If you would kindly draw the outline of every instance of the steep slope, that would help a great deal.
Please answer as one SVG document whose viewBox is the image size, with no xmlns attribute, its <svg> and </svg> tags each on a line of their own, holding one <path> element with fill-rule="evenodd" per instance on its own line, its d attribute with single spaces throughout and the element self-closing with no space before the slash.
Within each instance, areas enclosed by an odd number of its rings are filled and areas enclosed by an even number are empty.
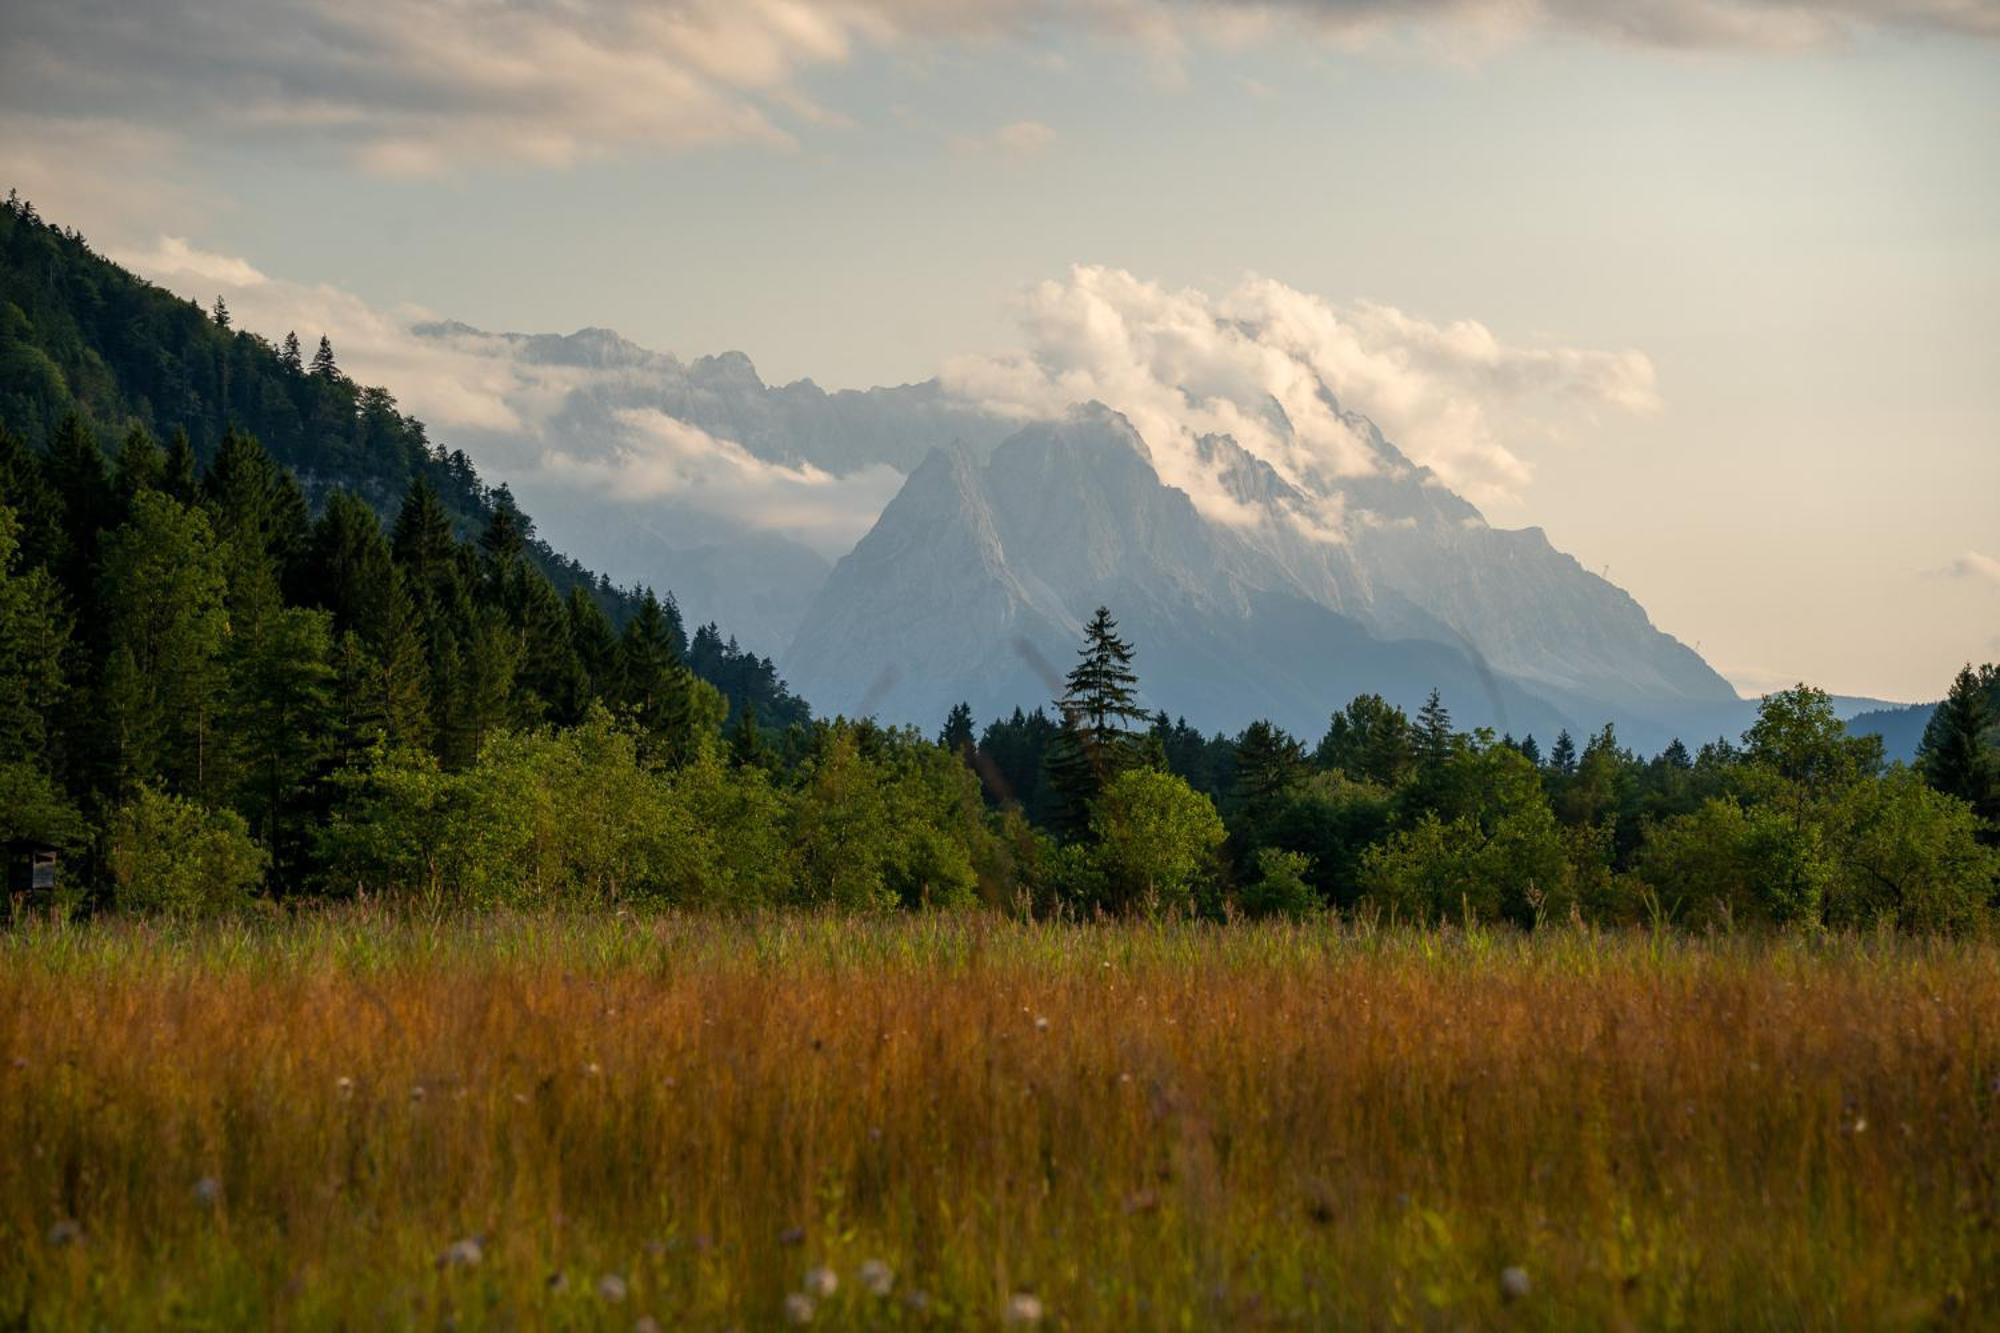
<svg viewBox="0 0 2000 1333">
<path fill-rule="evenodd" d="M 1555 709 L 1444 643 L 1376 638 L 1365 626 L 1303 596 L 1284 570 L 1244 537 L 1202 517 L 1185 494 L 1162 483 L 1125 419 L 1094 404 L 1057 423 L 1031 425 L 998 446 L 983 469 L 965 450 L 936 452 L 919 468 L 870 534 L 835 569 L 782 665 L 792 679 L 809 682 L 823 708 L 931 723 L 962 698 L 984 715 L 1053 696 L 1084 622 L 1098 604 L 1110 605 L 1138 646 L 1146 702 L 1208 726 L 1233 726 L 1262 715 L 1304 732 L 1318 729 L 1332 706 L 1363 690 L 1379 690 L 1411 708 L 1436 684 L 1466 722 L 1551 732 L 1563 722 Z"/>
<path fill-rule="evenodd" d="M 335 488 L 354 491 L 390 517 L 415 477 L 425 476 L 439 493 L 461 536 L 483 529 L 502 493 L 487 484 L 463 448 L 448 450 L 430 441 L 423 423 L 400 411 L 388 389 L 357 384 L 342 374 L 310 374 L 263 339 L 220 323 L 208 312 L 148 283 L 92 251 L 82 237 L 43 222 L 26 203 L 0 202 L 0 424 L 40 446 L 64 415 L 75 411 L 96 424 L 101 443 L 112 444 L 130 425 L 143 425 L 161 439 L 185 430 L 198 458 L 206 463 L 230 424 L 255 434 L 278 462 L 294 471 L 315 500 Z M 559 590 L 586 587 L 618 622 L 634 609 L 637 599 L 531 533 L 530 553 Z M 759 716 L 778 725 L 810 716 L 804 703 L 778 683 L 753 691 Z M 733 682 L 765 680 L 752 654 L 724 653 L 714 674 Z M 718 582 L 733 576 L 727 562 L 716 563 Z M 808 553 L 815 583 L 826 566 Z M 621 355 L 597 338 L 600 356 Z M 669 593 L 672 584 L 633 578 Z M 734 701 L 750 697 L 738 684 Z"/>
</svg>

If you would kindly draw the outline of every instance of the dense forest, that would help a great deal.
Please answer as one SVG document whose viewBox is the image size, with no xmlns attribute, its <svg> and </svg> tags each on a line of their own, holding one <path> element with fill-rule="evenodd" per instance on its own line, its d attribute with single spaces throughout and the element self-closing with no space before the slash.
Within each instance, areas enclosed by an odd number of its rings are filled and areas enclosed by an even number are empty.
<svg viewBox="0 0 2000 1333">
<path fill-rule="evenodd" d="M 569 903 L 916 908 L 980 902 L 1039 913 L 1357 914 L 1407 920 L 1675 922 L 1982 930 L 1994 902 L 2000 805 L 2000 669 L 1967 667 L 1929 721 L 1915 766 L 1885 764 L 1880 738 L 1849 735 L 1824 694 L 1803 686 L 1767 698 L 1748 733 L 1640 758 L 1611 731 L 1547 741 L 1459 731 L 1436 696 L 1414 718 L 1372 695 L 1349 702 L 1311 744 L 1262 722 L 1234 737 L 1208 736 L 1139 706 L 1138 653 L 1101 610 L 1049 707 L 986 722 L 955 708 L 936 737 L 864 721 L 814 719 L 771 669 L 708 625 L 687 636 L 670 597 L 615 589 L 547 548 L 504 488 L 487 488 L 464 455 L 437 450 L 385 392 L 348 381 L 324 338 L 310 359 L 139 281 L 11 200 L 0 213 L 0 842 L 62 851 L 58 897 L 68 904 L 189 913 L 369 894 L 441 907 Z"/>
</svg>

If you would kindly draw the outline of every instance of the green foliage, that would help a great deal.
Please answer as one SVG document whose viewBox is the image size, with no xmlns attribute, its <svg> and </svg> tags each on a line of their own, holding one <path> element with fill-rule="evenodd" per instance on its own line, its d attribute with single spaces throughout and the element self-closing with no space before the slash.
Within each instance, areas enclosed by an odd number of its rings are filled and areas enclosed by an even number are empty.
<svg viewBox="0 0 2000 1333">
<path fill-rule="evenodd" d="M 1834 926 L 1864 926 L 1887 920 L 1912 930 L 1963 932 L 1981 926 L 2000 880 L 2000 854 L 1980 843 L 1980 821 L 1967 802 L 1927 786 L 1916 773 L 1899 765 L 1880 782 L 1855 784 L 1839 798 L 1828 819 L 1838 851 L 1839 873 L 1827 897 L 1826 918 Z"/>
<path fill-rule="evenodd" d="M 1154 769 L 1134 768 L 1114 776 L 1091 806 L 1090 828 L 1096 843 L 1089 852 L 1098 882 L 1098 904 L 1114 912 L 1136 911 L 1148 915 L 1190 911 L 1216 880 L 1218 856 L 1227 835 L 1211 801 L 1178 777 Z"/>
<path fill-rule="evenodd" d="M 264 872 L 269 857 L 251 840 L 246 822 L 233 811 L 213 809 L 145 784 L 113 812 L 108 833 L 106 858 L 114 884 L 114 900 L 119 909 L 182 917 L 210 915 L 245 905 Z"/>
<path fill-rule="evenodd" d="M 1312 858 L 1302 853 L 1267 847 L 1258 850 L 1255 861 L 1258 875 L 1239 893 L 1238 904 L 1244 912 L 1253 917 L 1281 916 L 1301 920 L 1321 910 L 1323 903 L 1309 881 L 1312 870 Z"/>
</svg>

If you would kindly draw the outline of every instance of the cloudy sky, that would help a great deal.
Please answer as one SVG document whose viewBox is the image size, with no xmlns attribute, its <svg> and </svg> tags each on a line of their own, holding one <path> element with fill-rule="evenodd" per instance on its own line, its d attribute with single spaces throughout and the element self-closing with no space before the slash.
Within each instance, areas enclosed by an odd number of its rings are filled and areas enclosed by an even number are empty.
<svg viewBox="0 0 2000 1333">
<path fill-rule="evenodd" d="M 334 332 L 350 371 L 386 383 L 442 437 L 524 424 L 560 385 L 495 357 L 406 333 L 425 316 L 537 332 L 600 325 L 684 357 L 737 347 L 773 382 L 807 375 L 830 387 L 946 378 L 1022 410 L 1082 388 L 1168 414 L 1163 386 L 1195 376 L 1211 405 L 1285 393 L 1301 367 L 1323 376 L 1504 525 L 1538 524 L 1749 690 L 1804 677 L 1845 692 L 1929 698 L 1962 660 L 2000 658 L 2000 4 L 1990 0 L 1644 0 L 1610 6 L 1566 0 L 1317 0 L 1200 4 L 1155 0 L 7 0 L 0 8 L 0 179 L 110 252 L 190 296 L 226 292 L 250 328 Z M 669 479 L 708 468 L 740 496 L 755 468 L 657 422 L 633 423 L 672 457 Z M 824 478 L 773 477 L 789 504 Z M 878 505 L 882 483 L 846 488 Z"/>
</svg>

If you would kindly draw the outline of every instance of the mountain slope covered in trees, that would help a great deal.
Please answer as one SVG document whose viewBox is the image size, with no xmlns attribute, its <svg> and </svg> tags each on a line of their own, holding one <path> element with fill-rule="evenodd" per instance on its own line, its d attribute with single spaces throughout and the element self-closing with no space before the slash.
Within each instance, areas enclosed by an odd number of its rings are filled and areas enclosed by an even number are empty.
<svg viewBox="0 0 2000 1333">
<path fill-rule="evenodd" d="M 309 507 L 318 509 L 333 492 L 351 492 L 387 521 L 419 479 L 428 487 L 457 538 L 476 537 L 505 509 L 525 556 L 565 596 L 582 589 L 618 628 L 639 611 L 643 595 L 594 574 L 541 539 L 504 486 L 488 487 L 466 453 L 433 444 L 422 422 L 400 411 L 388 388 L 358 385 L 339 370 L 336 350 L 322 339 L 310 354 L 291 335 L 279 346 L 233 326 L 222 305 L 208 311 L 146 282 L 92 250 L 84 238 L 46 222 L 26 203 L 12 197 L 0 209 L 0 420 L 35 450 L 46 449 L 71 414 L 89 422 L 107 445 L 137 426 L 163 444 L 184 438 L 196 468 L 211 465 L 231 427 L 256 439 L 276 466 L 291 473 Z M 809 709 L 780 682 L 769 660 L 739 649 L 712 624 L 698 629 L 691 646 L 671 595 L 661 605 L 671 633 L 701 676 L 725 691 L 733 709 L 750 702 L 767 725 L 806 721 Z"/>
</svg>

